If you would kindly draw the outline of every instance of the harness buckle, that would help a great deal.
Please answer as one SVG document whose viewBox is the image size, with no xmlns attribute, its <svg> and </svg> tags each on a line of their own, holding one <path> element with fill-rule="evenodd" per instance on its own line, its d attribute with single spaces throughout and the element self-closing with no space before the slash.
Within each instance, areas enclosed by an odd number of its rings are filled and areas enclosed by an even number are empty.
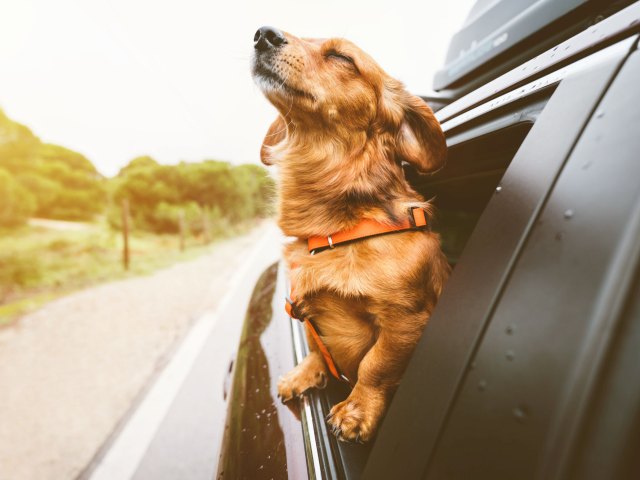
<svg viewBox="0 0 640 480">
<path fill-rule="evenodd" d="M 412 228 L 418 228 L 416 224 L 414 213 L 413 213 L 415 209 L 419 208 L 421 207 L 409 207 L 409 220 Z"/>
<path fill-rule="evenodd" d="M 329 245 L 329 246 L 331 249 L 335 248 L 335 246 L 333 242 L 332 236 L 330 234 L 327 238 Z"/>
<path fill-rule="evenodd" d="M 409 220 L 411 228 L 418 229 L 423 229 L 432 230 L 425 212 L 421 207 L 409 207 Z M 421 225 L 417 225 L 416 221 L 416 217 L 414 214 L 414 210 L 422 210 L 424 218 L 425 224 Z M 422 223 L 422 218 L 421 221 Z"/>
</svg>

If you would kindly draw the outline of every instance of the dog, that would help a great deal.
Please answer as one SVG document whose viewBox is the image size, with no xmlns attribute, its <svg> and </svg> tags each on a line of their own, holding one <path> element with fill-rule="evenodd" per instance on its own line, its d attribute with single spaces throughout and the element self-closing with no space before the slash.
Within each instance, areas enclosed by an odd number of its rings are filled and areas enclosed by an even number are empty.
<svg viewBox="0 0 640 480">
<path fill-rule="evenodd" d="M 327 421 L 339 440 L 365 442 L 373 438 L 449 275 L 450 267 L 441 249 L 439 235 L 425 228 L 409 228 L 390 234 L 378 234 L 335 245 L 330 240 L 338 232 L 350 232 L 367 222 L 382 228 L 398 228 L 416 208 L 425 213 L 427 224 L 433 215 L 432 206 L 406 182 L 401 164 L 406 161 L 422 173 L 434 172 L 445 164 L 447 151 L 444 135 L 431 109 L 421 99 L 408 93 L 402 84 L 385 73 L 369 55 L 345 39 L 303 39 L 267 26 L 255 33 L 251 72 L 258 87 L 280 113 L 266 134 L 260 153 L 263 164 L 279 166 L 278 224 L 286 236 L 297 238 L 283 248 L 296 298 L 291 304 L 294 319 L 306 320 L 310 354 L 278 382 L 278 395 L 286 402 L 314 388 L 325 388 L 331 366 L 351 382 L 352 390 L 346 399 L 332 407 Z M 327 238 L 330 247 L 309 252 L 310 238 Z"/>
</svg>

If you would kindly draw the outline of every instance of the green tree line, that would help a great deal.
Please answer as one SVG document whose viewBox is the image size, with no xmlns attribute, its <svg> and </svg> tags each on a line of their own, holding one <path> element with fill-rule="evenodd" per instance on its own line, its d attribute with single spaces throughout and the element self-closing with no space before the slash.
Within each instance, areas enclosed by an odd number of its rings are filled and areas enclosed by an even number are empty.
<svg viewBox="0 0 640 480">
<path fill-rule="evenodd" d="M 181 217 L 195 234 L 207 225 L 222 229 L 227 225 L 268 214 L 274 182 L 259 165 L 244 165 L 234 166 L 226 162 L 212 160 L 174 165 L 161 165 L 148 156 L 135 158 L 113 178 L 104 178 L 89 160 L 79 153 L 60 146 L 44 143 L 25 126 L 11 120 L 0 109 L 0 226 L 9 228 L 24 224 L 28 218 L 35 216 L 43 218 L 89 221 L 105 213 L 110 224 L 117 229 L 122 225 L 120 207 L 124 198 L 129 202 L 132 222 L 135 228 L 161 233 L 178 232 Z"/>
</svg>

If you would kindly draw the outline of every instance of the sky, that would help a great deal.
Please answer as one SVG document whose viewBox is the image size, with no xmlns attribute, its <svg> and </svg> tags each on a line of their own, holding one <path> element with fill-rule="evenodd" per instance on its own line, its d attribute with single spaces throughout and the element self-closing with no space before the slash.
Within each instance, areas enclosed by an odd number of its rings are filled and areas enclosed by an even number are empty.
<svg viewBox="0 0 640 480">
<path fill-rule="evenodd" d="M 249 68 L 254 32 L 261 26 L 268 24 L 302 37 L 346 37 L 368 52 L 388 73 L 404 82 L 410 91 L 417 94 L 429 92 L 433 75 L 442 65 L 450 36 L 461 26 L 474 0 L 370 1 L 239 0 L 222 2 L 209 0 L 0 0 L 0 107 L 11 118 L 30 127 L 43 141 L 59 144 L 85 154 L 107 177 L 115 174 L 135 156 L 150 155 L 162 163 L 214 159 L 240 163 L 257 163 L 261 141 L 276 113 L 251 80 Z"/>
</svg>

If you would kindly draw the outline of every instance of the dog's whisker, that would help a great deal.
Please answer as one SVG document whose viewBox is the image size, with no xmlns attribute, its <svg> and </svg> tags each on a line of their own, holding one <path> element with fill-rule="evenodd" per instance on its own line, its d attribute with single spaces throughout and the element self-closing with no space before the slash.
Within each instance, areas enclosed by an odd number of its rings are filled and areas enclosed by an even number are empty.
<svg viewBox="0 0 640 480">
<path fill-rule="evenodd" d="M 265 136 L 265 139 L 275 136 L 277 136 L 285 132 L 292 123 L 293 121 L 291 118 L 285 125 L 285 127 L 277 132 Z M 294 104 L 294 100 L 293 96 L 289 96 L 291 102 L 290 104 L 287 113 L 282 117 L 286 120 L 292 110 Z M 294 123 L 294 132 L 296 127 Z M 264 141 L 263 144 L 264 146 Z"/>
</svg>

